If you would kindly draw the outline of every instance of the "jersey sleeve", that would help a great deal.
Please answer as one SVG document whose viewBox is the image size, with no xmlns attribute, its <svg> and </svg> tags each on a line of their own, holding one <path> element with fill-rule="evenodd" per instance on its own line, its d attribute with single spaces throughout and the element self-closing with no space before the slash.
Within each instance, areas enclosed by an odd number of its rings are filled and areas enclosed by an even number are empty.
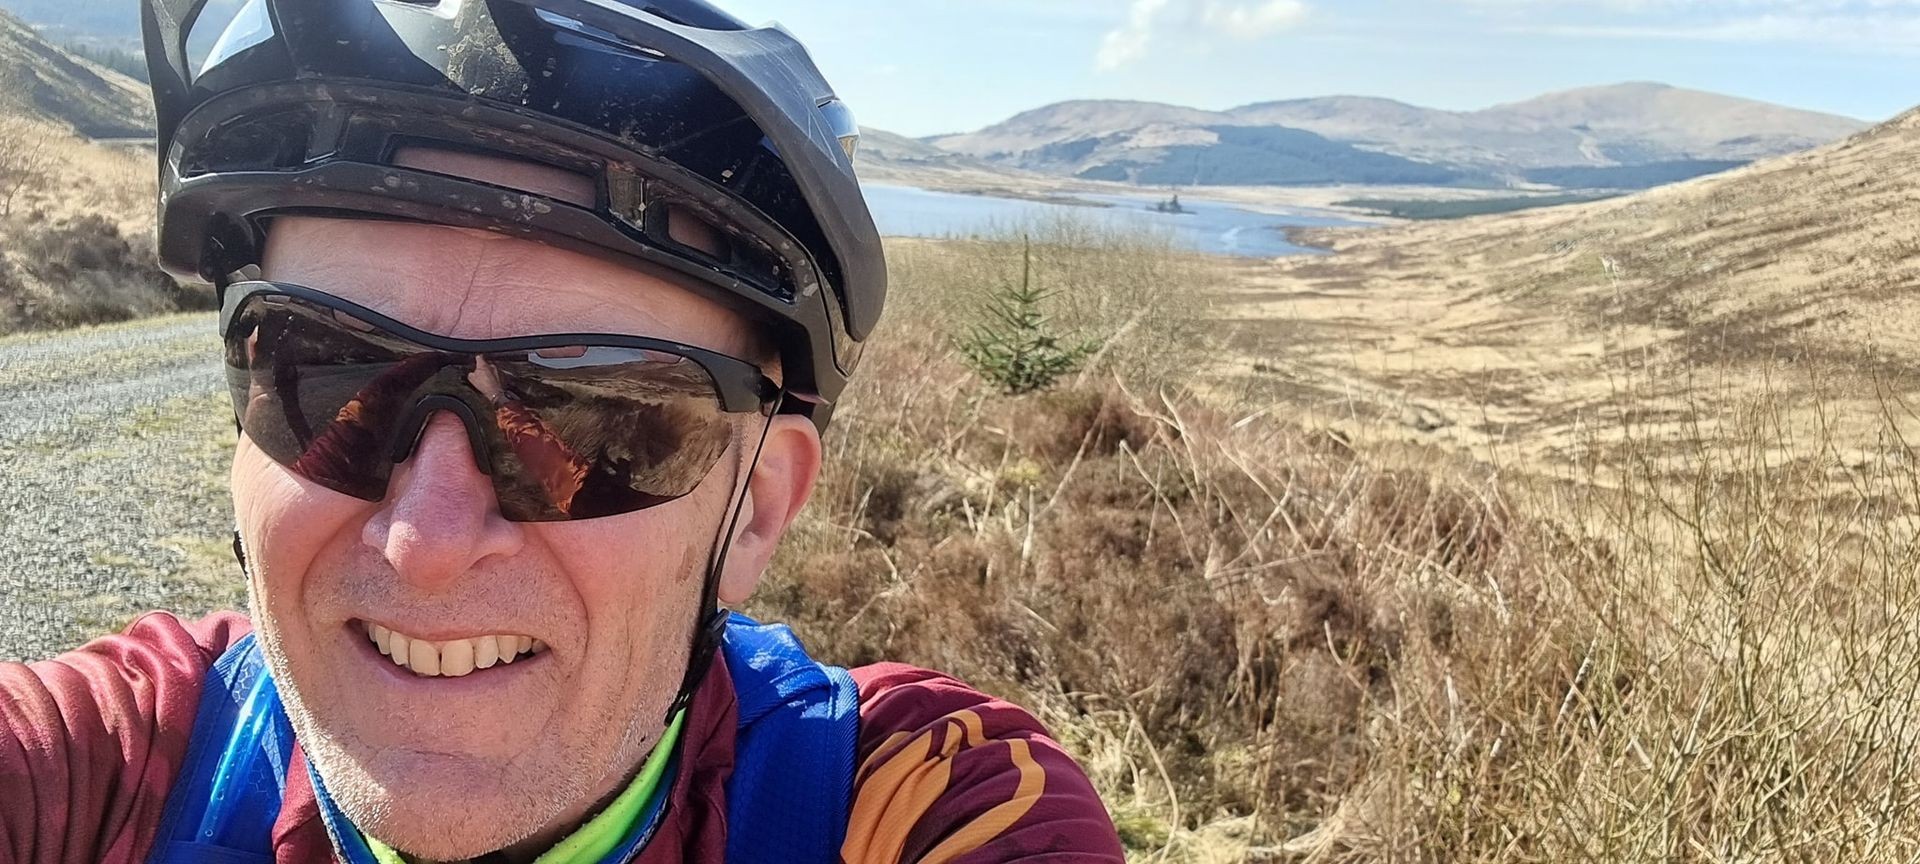
<svg viewBox="0 0 1920 864">
<path fill-rule="evenodd" d="M 848 864 L 1119 864 L 1125 858 L 1112 821 L 1084 772 L 1031 714 L 1009 703 L 984 695 L 949 677 L 906 666 L 885 664 L 852 671 L 861 695 L 859 756 L 852 811 L 841 859 Z"/>
<path fill-rule="evenodd" d="M 0 860 L 25 864 L 137 863 L 153 840 L 167 792 L 184 757 L 203 682 L 215 659 L 250 629 L 244 616 L 224 612 L 190 626 L 163 612 L 143 616 L 120 635 L 104 638 L 51 660 L 30 664 L 0 664 Z"/>
</svg>

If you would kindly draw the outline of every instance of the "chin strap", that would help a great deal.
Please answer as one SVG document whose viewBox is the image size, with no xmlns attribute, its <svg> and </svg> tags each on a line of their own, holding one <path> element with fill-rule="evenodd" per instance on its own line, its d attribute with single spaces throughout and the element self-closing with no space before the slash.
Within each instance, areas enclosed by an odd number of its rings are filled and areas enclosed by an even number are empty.
<svg viewBox="0 0 1920 864">
<path fill-rule="evenodd" d="M 244 546 L 240 531 L 237 524 L 233 532 L 232 548 L 235 558 L 239 565 L 243 575 L 248 575 L 248 563 Z"/>
<path fill-rule="evenodd" d="M 671 723 L 675 715 L 689 706 L 696 691 L 704 680 L 723 641 L 729 616 L 726 610 L 719 608 L 717 593 L 727 555 L 750 489 L 752 471 L 756 469 L 773 421 L 780 409 L 777 403 L 766 419 L 752 459 L 745 464 L 744 474 L 748 479 L 732 502 L 731 514 L 725 522 L 723 531 L 716 539 L 702 589 L 686 672 L 677 694 L 666 713 L 666 722 Z M 741 474 L 737 472 L 732 482 L 740 484 Z"/>
</svg>

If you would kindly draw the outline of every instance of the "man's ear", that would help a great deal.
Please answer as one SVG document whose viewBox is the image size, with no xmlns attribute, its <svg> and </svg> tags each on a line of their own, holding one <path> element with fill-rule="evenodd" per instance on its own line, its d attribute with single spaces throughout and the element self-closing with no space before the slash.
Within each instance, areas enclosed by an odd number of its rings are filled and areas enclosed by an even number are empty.
<svg viewBox="0 0 1920 864">
<path fill-rule="evenodd" d="M 790 415 L 777 415 L 772 421 L 758 462 L 747 482 L 747 493 L 736 533 L 722 571 L 718 592 L 720 602 L 733 607 L 745 602 L 756 588 L 779 543 L 812 493 L 822 462 L 822 445 L 817 428 L 806 418 Z"/>
</svg>

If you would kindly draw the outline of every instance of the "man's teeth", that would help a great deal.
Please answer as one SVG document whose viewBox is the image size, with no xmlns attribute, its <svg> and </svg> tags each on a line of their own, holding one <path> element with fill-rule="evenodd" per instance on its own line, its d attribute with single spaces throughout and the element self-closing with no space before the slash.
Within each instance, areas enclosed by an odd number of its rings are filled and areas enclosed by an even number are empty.
<svg viewBox="0 0 1920 864">
<path fill-rule="evenodd" d="M 395 664 L 424 677 L 460 677 L 501 664 L 511 664 L 521 657 L 544 652 L 546 644 L 526 636 L 497 635 L 442 642 L 430 642 L 409 637 L 376 624 L 366 623 L 366 633 L 381 653 L 391 658 Z"/>
</svg>

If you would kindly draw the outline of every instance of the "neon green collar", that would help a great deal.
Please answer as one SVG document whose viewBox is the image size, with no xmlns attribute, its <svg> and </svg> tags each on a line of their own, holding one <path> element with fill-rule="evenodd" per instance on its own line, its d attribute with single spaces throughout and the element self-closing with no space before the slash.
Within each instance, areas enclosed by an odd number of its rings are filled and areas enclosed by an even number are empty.
<svg viewBox="0 0 1920 864">
<path fill-rule="evenodd" d="M 533 864 L 593 864 L 600 861 L 627 839 L 656 795 L 678 739 L 685 715 L 685 710 L 677 713 L 634 781 L 605 809 L 536 860 Z M 367 846 L 380 864 L 410 864 L 402 855 L 384 844 L 362 833 Z"/>
</svg>

